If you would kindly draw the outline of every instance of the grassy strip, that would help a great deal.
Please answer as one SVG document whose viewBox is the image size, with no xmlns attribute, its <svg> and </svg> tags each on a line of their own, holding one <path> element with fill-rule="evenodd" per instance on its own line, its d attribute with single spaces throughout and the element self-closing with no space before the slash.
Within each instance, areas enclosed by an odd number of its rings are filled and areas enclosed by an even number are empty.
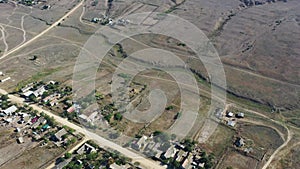
<svg viewBox="0 0 300 169">
<path fill-rule="evenodd" d="M 38 73 L 34 75 L 29 79 L 19 82 L 16 87 L 15 91 L 18 91 L 23 88 L 28 84 L 34 82 L 39 81 L 47 76 L 48 76 L 59 70 L 59 68 L 55 68 L 57 69 L 47 69 L 42 72 L 38 72 Z"/>
</svg>

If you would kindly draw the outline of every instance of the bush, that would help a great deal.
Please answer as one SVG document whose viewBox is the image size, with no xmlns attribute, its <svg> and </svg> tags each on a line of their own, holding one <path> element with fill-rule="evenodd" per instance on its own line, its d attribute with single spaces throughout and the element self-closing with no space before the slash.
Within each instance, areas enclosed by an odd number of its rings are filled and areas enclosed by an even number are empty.
<svg viewBox="0 0 300 169">
<path fill-rule="evenodd" d="M 166 106 L 166 110 L 169 110 L 167 111 L 172 110 L 175 108 L 172 106 L 172 105 L 167 107 Z"/>
</svg>

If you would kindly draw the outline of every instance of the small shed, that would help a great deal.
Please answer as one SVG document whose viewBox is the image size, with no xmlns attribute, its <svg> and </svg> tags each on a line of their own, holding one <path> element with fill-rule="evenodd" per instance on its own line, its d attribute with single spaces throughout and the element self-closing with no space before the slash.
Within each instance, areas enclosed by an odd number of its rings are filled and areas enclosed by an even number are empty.
<svg viewBox="0 0 300 169">
<path fill-rule="evenodd" d="M 227 122 L 228 127 L 229 126 L 234 127 L 236 125 L 236 121 L 230 120 Z"/>
<path fill-rule="evenodd" d="M 58 131 L 58 132 L 54 134 L 54 139 L 57 141 L 62 141 L 62 136 L 68 133 L 67 132 L 64 128 Z"/>
<path fill-rule="evenodd" d="M 18 143 L 20 144 L 24 143 L 24 138 L 23 137 L 19 137 L 17 140 Z"/>
<path fill-rule="evenodd" d="M 241 147 L 245 145 L 244 139 L 240 137 L 238 138 L 237 138 L 234 144 L 238 147 Z"/>
<path fill-rule="evenodd" d="M 229 117 L 233 117 L 234 114 L 231 112 L 227 112 L 226 116 Z"/>
<path fill-rule="evenodd" d="M 9 116 L 13 113 L 17 111 L 19 109 L 14 105 L 4 110 L 3 113 L 4 113 Z"/>
<path fill-rule="evenodd" d="M 46 123 L 43 127 L 42 125 L 42 129 L 45 130 L 51 127 L 47 124 Z"/>
<path fill-rule="evenodd" d="M 238 118 L 244 118 L 244 113 L 240 112 L 235 116 Z"/>
</svg>

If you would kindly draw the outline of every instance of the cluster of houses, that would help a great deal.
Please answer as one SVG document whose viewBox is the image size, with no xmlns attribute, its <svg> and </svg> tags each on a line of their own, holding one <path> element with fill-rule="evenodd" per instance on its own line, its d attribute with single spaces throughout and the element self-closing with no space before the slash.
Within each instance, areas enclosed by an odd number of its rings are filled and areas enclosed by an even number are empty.
<svg viewBox="0 0 300 169">
<path fill-rule="evenodd" d="M 126 19 L 121 19 L 123 18 L 116 20 L 118 21 L 114 21 L 111 17 L 110 19 L 108 16 L 104 16 L 100 17 L 96 17 L 92 18 L 91 22 L 95 23 L 99 23 L 103 25 L 115 26 L 114 25 L 124 26 L 130 23 L 130 21 Z"/>
<path fill-rule="evenodd" d="M 25 86 L 25 87 L 21 89 L 21 97 L 22 95 L 25 99 L 29 99 L 32 95 L 33 96 L 36 98 L 41 98 L 46 91 L 47 93 L 46 85 L 42 84 L 37 84 L 31 83 Z M 47 84 L 56 84 L 56 82 L 52 81 L 51 81 Z M 50 98 L 46 99 L 49 100 L 49 99 Z"/>
<path fill-rule="evenodd" d="M 86 142 L 76 150 L 73 152 L 72 157 L 74 157 L 66 162 L 59 161 L 61 162 L 57 163 L 55 168 L 63 168 L 68 165 L 71 161 L 73 161 L 78 165 L 83 165 L 85 160 L 86 163 L 84 168 L 91 169 L 96 169 L 95 165 L 90 161 L 85 159 L 84 156 L 88 155 L 92 153 L 101 154 L 105 152 L 105 150 L 100 149 L 87 142 Z M 118 164 L 115 162 L 113 162 L 108 165 L 105 163 L 102 164 L 104 165 L 99 166 L 99 169 L 108 169 L 106 168 L 113 169 L 125 169 L 132 168 L 133 165 L 128 163 L 127 163 L 123 165 L 122 164 Z M 108 157 L 108 161 L 112 161 L 112 157 Z M 81 158 L 76 158 L 76 157 L 80 157 Z"/>
<path fill-rule="evenodd" d="M 2 126 L 7 126 L 15 128 L 15 132 L 17 132 L 19 137 L 17 138 L 17 142 L 21 144 L 25 142 L 23 136 L 30 134 L 31 134 L 33 139 L 38 140 L 41 138 L 41 135 L 33 131 L 40 127 L 41 133 L 45 131 L 50 128 L 50 126 L 47 122 L 47 120 L 43 117 L 37 116 L 33 116 L 31 113 L 19 111 L 18 107 L 14 105 L 12 105 L 5 110 L 1 110 L 0 117 L 0 118 L 2 122 Z"/>
<path fill-rule="evenodd" d="M 68 115 L 72 114 L 76 114 L 77 115 L 72 117 L 78 117 L 77 121 L 78 120 L 81 122 L 87 122 L 92 124 L 97 120 L 99 115 L 100 115 L 98 105 L 90 105 L 86 108 L 84 109 L 84 113 L 80 113 L 81 107 L 79 104 L 75 103 L 71 100 L 67 99 L 68 100 L 65 99 L 67 95 L 63 95 L 60 90 L 55 90 L 55 92 L 51 91 L 50 93 L 49 89 L 48 91 L 49 85 L 56 86 L 56 88 L 60 88 L 58 86 L 58 82 L 53 81 L 49 81 L 49 82 L 45 84 L 41 83 L 30 83 L 20 90 L 20 95 L 26 100 L 30 102 L 34 102 L 39 103 L 43 105 L 49 106 L 50 109 L 55 108 L 55 111 L 60 111 L 60 115 L 63 115 L 63 111 L 64 112 Z"/>
<path fill-rule="evenodd" d="M 34 141 L 36 141 L 40 140 L 50 132 L 54 132 L 51 139 L 55 144 L 59 146 L 64 145 L 67 140 L 64 140 L 64 136 L 65 136 L 69 133 L 63 128 L 59 130 L 58 131 L 57 127 L 53 127 L 53 123 L 49 123 L 51 122 L 47 120 L 47 118 L 41 115 L 37 115 L 23 108 L 19 108 L 15 105 L 11 105 L 7 108 L 3 110 L 1 108 L 0 111 L 0 122 L 1 126 L 12 128 L 16 129 L 14 130 L 17 134 L 17 142 L 20 144 L 24 143 L 26 139 L 23 138 L 27 137 L 25 138 L 30 138 Z"/>
<path fill-rule="evenodd" d="M 59 83 L 54 81 L 50 81 L 46 84 L 40 83 L 30 83 L 20 90 L 20 95 L 28 101 L 38 102 L 44 105 L 50 106 L 51 107 L 58 106 L 61 101 L 65 98 L 65 95 L 63 95 L 61 89 L 59 89 Z M 66 104 L 69 105 L 69 106 L 67 111 L 70 113 L 74 111 L 75 111 L 74 106 L 70 106 L 72 105 L 72 101 L 67 99 Z M 53 88 L 54 87 L 57 89 L 53 90 Z M 76 109 L 76 104 L 75 107 Z"/>
<path fill-rule="evenodd" d="M 245 116 L 243 112 L 239 112 L 235 114 L 233 112 L 229 111 L 227 111 L 226 114 L 227 125 L 231 127 L 235 127 L 235 126 L 237 122 L 236 118 L 244 118 Z"/>
<path fill-rule="evenodd" d="M 231 127 L 235 127 L 236 123 L 237 123 L 237 119 L 243 118 L 245 117 L 245 113 L 241 112 L 239 112 L 235 113 L 231 111 L 225 111 L 221 109 L 217 109 L 215 113 L 215 116 L 219 119 L 225 121 L 225 124 L 227 124 L 227 126 Z"/>
<path fill-rule="evenodd" d="M 187 151 L 185 148 L 185 145 L 181 144 L 182 143 L 170 141 L 168 146 L 164 148 L 160 148 L 162 147 L 164 143 L 155 142 L 153 139 L 153 136 L 148 137 L 146 136 L 142 136 L 141 138 L 133 142 L 132 141 L 131 148 L 132 148 L 145 154 L 159 161 L 163 161 L 171 159 L 175 161 L 176 163 L 180 164 L 179 168 L 191 169 L 196 168 L 202 167 L 206 164 L 205 163 L 200 161 L 201 157 L 201 151 L 199 148 L 195 148 L 191 151 Z M 169 163 L 173 163 L 170 160 Z"/>
<path fill-rule="evenodd" d="M 17 0 L 18 2 L 18 3 L 28 6 L 36 5 L 41 3 L 45 3 L 49 0 Z"/>
</svg>

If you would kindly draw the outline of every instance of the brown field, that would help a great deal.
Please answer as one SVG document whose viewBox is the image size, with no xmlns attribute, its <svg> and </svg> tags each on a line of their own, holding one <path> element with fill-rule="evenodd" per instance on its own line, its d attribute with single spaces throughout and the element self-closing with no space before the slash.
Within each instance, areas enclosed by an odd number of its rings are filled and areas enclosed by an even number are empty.
<svg viewBox="0 0 300 169">
<path fill-rule="evenodd" d="M 1 168 L 5 169 L 16 168 L 24 168 L 33 169 L 42 168 L 46 167 L 48 162 L 54 159 L 58 156 L 62 154 L 65 150 L 66 149 L 56 147 L 56 146 L 50 143 L 45 147 L 40 147 L 38 146 L 28 149 L 21 154 L 17 156 L 17 157 L 13 159 L 8 163 L 2 166 Z"/>
<path fill-rule="evenodd" d="M 239 129 L 239 134 L 242 138 L 246 139 L 246 147 L 251 147 L 254 149 L 252 153 L 251 154 L 255 156 L 258 159 L 262 159 L 262 157 L 266 154 L 270 154 L 281 145 L 283 144 L 283 140 L 282 140 L 277 132 L 273 129 L 268 127 L 256 125 L 248 124 L 242 124 Z"/>
<path fill-rule="evenodd" d="M 225 169 L 227 167 L 231 167 L 235 169 L 253 169 L 257 167 L 258 162 L 257 160 L 250 157 L 245 156 L 243 155 L 238 152 L 234 151 L 228 151 L 230 152 L 226 152 L 226 155 L 219 167 L 220 168 Z"/>
<path fill-rule="evenodd" d="M 226 151 L 232 147 L 233 147 L 233 138 L 235 134 L 235 131 L 232 129 L 220 124 L 217 129 L 205 144 L 205 145 L 202 146 L 210 152 L 213 152 L 216 157 L 217 160 L 221 159 L 221 158 Z"/>
<path fill-rule="evenodd" d="M 241 135 L 249 139 L 253 140 L 255 145 L 261 147 L 268 149 L 267 148 L 275 149 L 280 146 L 283 142 L 280 138 L 276 131 L 270 128 L 262 126 L 258 126 L 245 124 L 241 126 L 241 132 L 240 130 Z"/>
<path fill-rule="evenodd" d="M 25 143 L 23 144 L 18 144 L 16 138 L 17 140 L 17 136 L 15 132 L 13 130 L 15 129 L 10 129 L 1 127 L 0 130 L 0 168 L 9 163 L 10 163 L 10 161 L 21 154 L 25 151 L 38 144 L 30 141 L 32 140 L 28 139 L 30 138 L 24 137 Z"/>
</svg>

